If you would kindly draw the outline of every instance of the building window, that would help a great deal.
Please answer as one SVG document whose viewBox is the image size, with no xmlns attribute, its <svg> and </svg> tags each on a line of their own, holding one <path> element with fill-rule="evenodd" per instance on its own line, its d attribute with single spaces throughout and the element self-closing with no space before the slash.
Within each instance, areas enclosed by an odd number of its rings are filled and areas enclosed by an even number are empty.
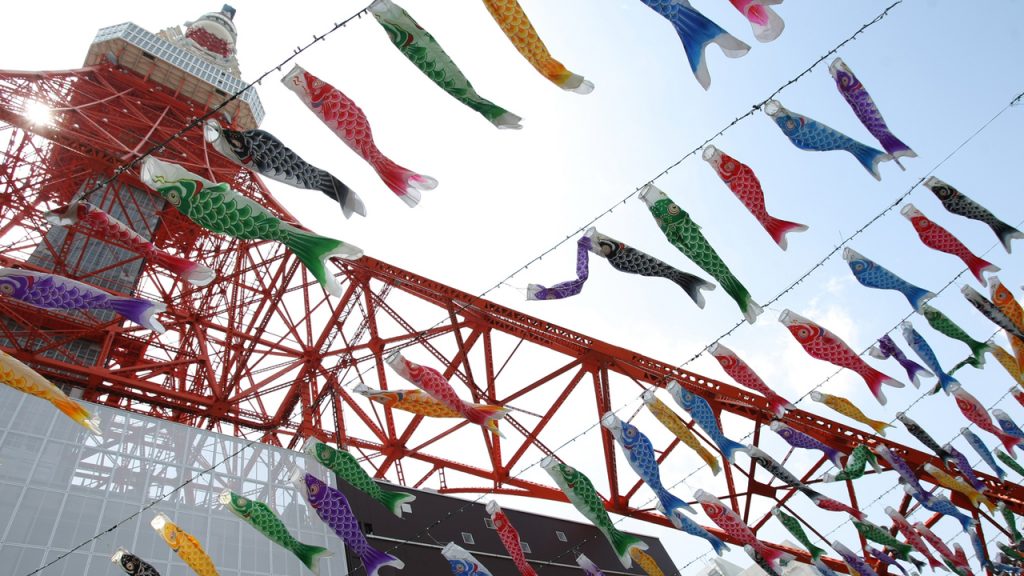
<svg viewBox="0 0 1024 576">
<path fill-rule="evenodd" d="M 485 517 L 484 520 L 485 527 L 489 528 L 490 529 L 495 529 L 495 525 L 492 519 L 488 517 Z"/>
<path fill-rule="evenodd" d="M 555 530 L 555 533 L 558 540 L 562 542 L 567 542 L 567 538 L 564 532 Z"/>
<path fill-rule="evenodd" d="M 475 544 L 475 541 L 472 534 L 470 533 L 462 532 L 461 535 L 464 542 L 466 544 L 472 545 Z"/>
<path fill-rule="evenodd" d="M 521 541 L 520 543 L 522 551 L 526 554 L 530 554 L 532 551 L 528 543 L 524 541 Z"/>
<path fill-rule="evenodd" d="M 401 506 L 401 512 L 411 514 L 412 512 L 412 508 L 410 504 L 406 503 L 402 503 Z"/>
</svg>

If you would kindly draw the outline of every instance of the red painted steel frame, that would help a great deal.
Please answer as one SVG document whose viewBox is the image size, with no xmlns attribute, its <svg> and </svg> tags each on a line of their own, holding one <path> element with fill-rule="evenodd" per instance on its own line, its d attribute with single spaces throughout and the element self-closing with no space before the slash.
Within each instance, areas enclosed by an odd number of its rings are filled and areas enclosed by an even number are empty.
<svg viewBox="0 0 1024 576">
<path fill-rule="evenodd" d="M 0 336 L 32 336 L 10 352 L 54 379 L 80 390 L 91 401 L 235 435 L 259 431 L 262 442 L 295 448 L 308 435 L 345 445 L 363 458 L 378 478 L 390 478 L 417 486 L 431 486 L 446 492 L 492 492 L 565 501 L 563 494 L 542 475 L 522 479 L 518 472 L 591 424 L 606 411 L 635 401 L 645 386 L 663 386 L 671 378 L 708 399 L 713 409 L 742 417 L 754 424 L 758 444 L 761 426 L 773 418 L 763 397 L 512 310 L 368 257 L 354 262 L 335 261 L 334 270 L 345 291 L 341 298 L 329 298 L 292 255 L 273 242 L 242 242 L 210 234 L 167 207 L 151 235 L 161 249 L 200 261 L 220 272 L 215 284 L 198 289 L 145 264 L 138 282 L 123 291 L 166 301 L 169 310 L 159 318 L 169 331 L 162 338 L 132 325 L 97 321 L 32 309 L 0 298 L 0 314 L 14 321 L 0 326 Z M 64 72 L 0 72 L 0 265 L 21 267 L 38 245 L 51 254 L 59 274 L 75 270 L 67 255 L 70 241 L 87 241 L 94 250 L 105 244 L 72 227 L 62 245 L 50 245 L 43 237 L 49 226 L 41 215 L 112 174 L 115 168 L 177 131 L 206 110 L 131 74 L 106 65 Z M 465 398 L 528 410 L 537 414 L 514 411 L 500 424 L 508 438 L 499 439 L 461 420 L 429 420 L 382 408 L 351 392 L 357 382 L 381 388 L 409 388 L 382 363 L 387 352 L 404 348 L 413 360 L 440 368 Z M 158 154 L 210 179 L 226 182 L 288 220 L 293 220 L 258 179 L 220 158 L 207 147 L 196 128 Z M 858 444 L 883 442 L 918 470 L 927 462 L 941 464 L 929 454 L 877 438 L 798 409 L 785 417 L 786 423 L 848 453 Z M 667 520 L 634 502 L 639 482 L 620 483 L 613 441 L 602 428 L 603 447 L 585 469 L 593 477 L 603 467 L 608 509 L 662 525 Z M 727 467 L 727 486 L 733 504 L 757 530 L 766 520 L 750 517 L 750 502 L 755 495 L 784 506 L 795 491 L 754 480 L 754 470 Z M 1024 490 L 983 475 L 991 498 L 1004 501 L 1018 513 L 1024 512 Z M 134 169 L 89 198 L 100 205 L 127 201 L 123 186 L 140 186 Z M 100 364 L 84 367 L 68 346 L 82 338 L 101 345 Z M 55 111 L 53 126 L 34 126 L 23 114 L 28 101 L 40 101 Z M 809 482 L 824 460 L 799 474 Z M 660 451 L 662 461 L 679 445 L 674 440 Z"/>
</svg>

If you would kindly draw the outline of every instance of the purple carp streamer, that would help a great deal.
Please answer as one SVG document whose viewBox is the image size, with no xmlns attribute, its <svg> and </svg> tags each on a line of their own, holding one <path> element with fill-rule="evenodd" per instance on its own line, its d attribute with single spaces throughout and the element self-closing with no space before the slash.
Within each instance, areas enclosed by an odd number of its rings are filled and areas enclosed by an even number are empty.
<svg viewBox="0 0 1024 576">
<path fill-rule="evenodd" d="M 871 347 L 868 352 L 870 356 L 879 359 L 883 359 L 893 358 L 904 368 L 907 374 L 908 378 L 915 388 L 919 387 L 921 377 L 934 377 L 935 375 L 930 371 L 907 357 L 887 333 L 879 338 L 876 345 Z"/>
<path fill-rule="evenodd" d="M 313 475 L 295 469 L 292 473 L 291 480 L 293 484 L 315 511 L 322 521 L 326 524 L 344 541 L 347 548 L 359 558 L 367 576 L 377 576 L 380 569 L 386 566 L 391 566 L 397 569 L 405 568 L 403 561 L 385 552 L 376 549 L 368 543 L 362 531 L 358 520 L 343 493 L 331 487 Z"/>
<path fill-rule="evenodd" d="M 527 300 L 547 300 L 560 299 L 574 296 L 580 293 L 589 276 L 589 256 L 591 244 L 591 238 L 585 235 L 577 241 L 577 260 L 576 267 L 577 279 L 561 282 L 550 287 L 546 287 L 538 284 L 530 284 L 527 289 Z"/>
<path fill-rule="evenodd" d="M 166 311 L 165 304 L 144 299 L 115 296 L 101 289 L 57 275 L 18 269 L 0 269 L 0 295 L 10 297 L 39 308 L 63 310 L 107 310 L 115 312 L 159 334 L 165 332 L 165 328 L 154 318 L 156 314 Z"/>
<path fill-rule="evenodd" d="M 577 563 L 584 572 L 586 576 L 605 576 L 604 574 L 589 558 L 582 554 L 576 558 Z"/>
<path fill-rule="evenodd" d="M 891 133 L 881 114 L 867 90 L 841 58 L 837 58 L 829 65 L 829 71 L 835 81 L 837 88 L 861 122 L 867 129 L 879 142 L 887 153 L 891 155 L 897 164 L 903 168 L 899 161 L 900 157 L 917 157 L 916 153 Z"/>
</svg>

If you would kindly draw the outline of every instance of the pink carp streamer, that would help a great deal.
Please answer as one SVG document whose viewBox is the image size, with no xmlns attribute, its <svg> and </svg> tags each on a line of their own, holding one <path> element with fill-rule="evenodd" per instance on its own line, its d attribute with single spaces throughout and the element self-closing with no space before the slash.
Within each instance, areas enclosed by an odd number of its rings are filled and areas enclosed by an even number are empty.
<svg viewBox="0 0 1024 576">
<path fill-rule="evenodd" d="M 415 385 L 441 403 L 458 413 L 471 422 L 496 432 L 495 422 L 504 417 L 507 411 L 504 407 L 492 405 L 475 405 L 462 400 L 448 381 L 440 372 L 435 369 L 414 363 L 406 359 L 399 352 L 394 352 L 386 358 L 385 362 L 403 378 Z"/>
<path fill-rule="evenodd" d="M 430 177 L 416 173 L 397 164 L 383 154 L 376 146 L 368 120 L 362 110 L 342 92 L 296 65 L 282 80 L 285 86 L 292 90 L 340 139 L 374 168 L 384 183 L 410 207 L 416 206 L 421 198 L 420 191 L 434 189 L 438 182 Z"/>
<path fill-rule="evenodd" d="M 900 213 L 912 224 L 922 243 L 934 250 L 943 252 L 956 256 L 961 259 L 975 277 L 984 286 L 988 286 L 984 273 L 994 274 L 999 271 L 999 267 L 977 256 L 949 231 L 929 219 L 912 204 L 907 204 L 901 208 Z"/>
<path fill-rule="evenodd" d="M 779 321 L 788 328 L 792 335 L 811 357 L 828 362 L 834 365 L 852 370 L 862 377 L 875 398 L 882 404 L 887 402 L 881 387 L 885 385 L 901 388 L 905 385 L 869 366 L 852 348 L 834 333 L 786 308 L 779 317 Z"/>
<path fill-rule="evenodd" d="M 486 510 L 490 516 L 501 541 L 522 576 L 537 576 L 537 572 L 528 562 L 523 551 L 520 537 L 518 532 L 512 524 L 507 516 L 501 509 L 497 502 L 491 501 L 486 504 Z"/>
<path fill-rule="evenodd" d="M 196 286 L 206 286 L 216 277 L 214 271 L 207 267 L 178 256 L 174 256 L 157 248 L 154 243 L 146 239 L 127 225 L 101 209 L 87 202 L 79 201 L 56 209 L 43 215 L 53 225 L 68 226 L 77 225 L 103 240 L 117 245 L 142 256 L 154 264 L 168 270 Z"/>
<path fill-rule="evenodd" d="M 730 0 L 731 4 L 746 17 L 751 24 L 755 38 L 761 42 L 769 42 L 777 38 L 783 31 L 785 27 L 784 21 L 768 6 L 781 4 L 784 0 Z"/>
<path fill-rule="evenodd" d="M 779 219 L 770 215 L 767 211 L 762 187 L 756 175 L 750 167 L 711 145 L 704 149 L 702 156 L 714 169 L 722 180 L 755 218 L 781 249 L 786 250 L 788 245 L 786 234 L 792 232 L 802 232 L 809 228 L 805 225 Z"/>
</svg>

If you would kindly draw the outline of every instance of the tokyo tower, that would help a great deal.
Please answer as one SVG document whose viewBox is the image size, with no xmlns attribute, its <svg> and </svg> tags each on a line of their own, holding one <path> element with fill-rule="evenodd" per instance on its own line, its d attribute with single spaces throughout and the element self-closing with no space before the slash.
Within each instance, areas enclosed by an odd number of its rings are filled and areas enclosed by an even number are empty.
<svg viewBox="0 0 1024 576">
<path fill-rule="evenodd" d="M 58 71 L 0 71 L 0 265 L 62 275 L 112 292 L 165 302 L 167 309 L 158 319 L 168 330 L 161 336 L 111 315 L 43 310 L 0 296 L 0 346 L 80 399 L 293 449 L 309 435 L 348 448 L 378 478 L 447 493 L 495 493 L 565 501 L 563 493 L 545 477 L 519 474 L 527 465 L 555 452 L 574 434 L 652 386 L 664 387 L 671 378 L 708 399 L 715 412 L 745 419 L 756 445 L 773 417 L 763 397 L 508 308 L 366 256 L 356 261 L 333 261 L 329 267 L 344 289 L 341 298 L 330 297 L 294 256 L 277 242 L 241 241 L 200 229 L 140 183 L 138 169 L 117 170 L 170 138 L 155 155 L 215 182 L 225 182 L 288 222 L 296 222 L 259 178 L 215 153 L 198 127 L 169 138 L 225 102 L 215 116 L 223 125 L 238 130 L 258 128 L 265 114 L 254 87 L 246 90 L 235 55 L 234 10 L 227 6 L 187 24 L 154 34 L 128 22 L 99 30 L 82 68 Z M 408 349 L 411 359 L 439 368 L 466 400 L 513 408 L 500 424 L 504 439 L 458 419 L 430 419 L 386 408 L 354 392 L 359 385 L 389 390 L 408 387 L 384 362 L 391 352 Z M 192 286 L 136 254 L 76 226 L 53 226 L 44 216 L 86 191 L 90 202 L 124 222 L 163 251 L 212 267 L 218 277 L 208 286 Z M 587 468 L 612 512 L 668 526 L 668 521 L 636 495 L 642 484 L 622 464 L 611 435 L 602 428 Z M 726 466 L 718 494 L 757 531 L 771 516 L 750 503 L 786 504 L 797 492 L 750 467 Z M 876 437 L 798 409 L 786 415 L 785 423 L 847 453 L 860 443 L 883 443 L 915 468 L 942 463 L 932 454 Z M 987 496 L 1024 515 L 1024 488 L 981 475 L 989 486 Z M 952 501 L 981 520 L 978 530 L 1005 530 L 955 492 Z M 814 485 L 828 461 L 823 457 L 798 471 L 801 481 Z M 661 461 L 687 450 L 675 440 L 655 447 Z M 847 504 L 858 506 L 856 485 L 846 482 Z M 687 420 L 710 450 L 715 445 Z M 906 496 L 897 508 L 904 513 L 913 502 Z M 779 545 L 801 559 L 807 553 Z"/>
</svg>

